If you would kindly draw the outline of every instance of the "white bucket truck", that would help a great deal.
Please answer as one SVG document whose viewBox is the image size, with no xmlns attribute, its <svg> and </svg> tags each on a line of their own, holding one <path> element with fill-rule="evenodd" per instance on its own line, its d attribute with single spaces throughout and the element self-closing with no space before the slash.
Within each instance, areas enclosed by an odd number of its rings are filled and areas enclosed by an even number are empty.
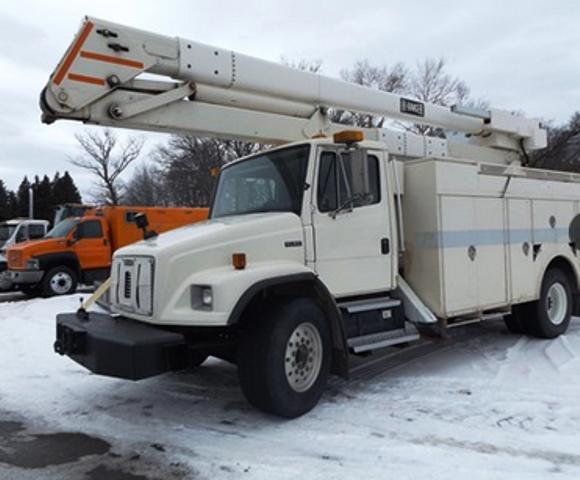
<svg viewBox="0 0 580 480">
<path fill-rule="evenodd" d="M 580 234 L 580 175 L 523 168 L 528 151 L 546 146 L 546 133 L 539 122 L 499 110 L 475 111 L 460 107 L 446 108 L 312 74 L 185 39 L 163 36 L 88 17 L 40 96 L 44 122 L 67 119 L 104 126 L 249 140 L 281 146 L 228 164 L 220 171 L 208 221 L 158 235 L 115 252 L 109 296 L 115 316 L 84 312 L 58 315 L 56 349 L 98 374 L 138 379 L 202 363 L 209 354 L 237 363 L 241 386 L 247 399 L 261 410 L 286 417 L 297 417 L 317 405 L 329 374 L 347 375 L 349 354 L 360 354 L 388 346 L 407 344 L 419 338 L 419 332 L 444 333 L 448 324 L 490 313 L 504 313 L 509 330 L 553 339 L 567 330 L 578 290 Z M 431 125 L 466 134 L 464 143 L 385 129 L 351 129 L 329 122 L 328 108 L 339 108 Z"/>
</svg>

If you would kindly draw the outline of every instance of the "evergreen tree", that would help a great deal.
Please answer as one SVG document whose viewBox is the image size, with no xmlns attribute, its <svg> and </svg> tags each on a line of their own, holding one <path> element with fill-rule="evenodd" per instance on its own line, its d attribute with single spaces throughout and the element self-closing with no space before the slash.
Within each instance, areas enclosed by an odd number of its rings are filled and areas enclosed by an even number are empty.
<svg viewBox="0 0 580 480">
<path fill-rule="evenodd" d="M 17 199 L 16 194 L 12 190 L 8 190 L 7 193 L 7 218 L 10 219 L 16 217 L 17 213 Z"/>
<path fill-rule="evenodd" d="M 15 211 L 17 217 L 28 217 L 29 209 L 29 189 L 31 185 L 26 175 L 19 186 L 16 195 L 17 199 L 16 208 L 16 213 Z"/>
<path fill-rule="evenodd" d="M 9 203 L 8 196 L 9 198 L 9 192 L 4 183 L 0 178 L 0 221 L 6 220 L 10 218 Z"/>
<path fill-rule="evenodd" d="M 54 201 L 55 206 L 65 203 L 81 203 L 82 201 L 80 193 L 68 171 L 65 171 L 64 175 L 58 179 L 53 185 L 53 196 L 58 195 L 58 203 L 55 198 Z"/>
<path fill-rule="evenodd" d="M 53 187 L 51 182 L 46 174 L 39 183 L 37 177 L 34 188 L 34 218 L 52 221 L 53 217 L 53 202 L 52 193 Z"/>
</svg>

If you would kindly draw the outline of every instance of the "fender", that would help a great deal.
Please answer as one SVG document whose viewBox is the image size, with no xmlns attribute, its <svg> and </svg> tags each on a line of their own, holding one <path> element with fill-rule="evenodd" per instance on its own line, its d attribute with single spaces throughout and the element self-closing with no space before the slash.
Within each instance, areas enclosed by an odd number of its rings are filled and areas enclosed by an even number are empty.
<svg viewBox="0 0 580 480">
<path fill-rule="evenodd" d="M 305 272 L 268 278 L 257 282 L 250 286 L 238 300 L 228 319 L 228 325 L 238 324 L 245 310 L 258 295 L 270 291 L 279 293 L 290 290 L 295 291 L 298 286 L 306 294 L 315 297 L 324 312 L 330 327 L 333 345 L 332 360 L 332 373 L 348 378 L 348 349 L 344 325 L 341 313 L 332 295 L 322 281 L 312 272 Z"/>
<path fill-rule="evenodd" d="M 72 269 L 76 274 L 80 276 L 80 266 L 77 255 L 72 252 L 61 252 L 57 253 L 42 254 L 32 257 L 38 259 L 40 270 L 47 271 L 54 267 L 63 265 Z"/>
<path fill-rule="evenodd" d="M 562 249 L 552 254 L 542 265 L 541 274 L 537 278 L 535 291 L 536 295 L 536 299 L 540 298 L 543 280 L 547 270 L 553 266 L 559 266 L 564 272 L 570 276 L 574 286 L 577 290 L 576 295 L 578 295 L 580 273 L 577 259 L 573 257 L 574 261 L 571 257 L 564 249 Z"/>
</svg>

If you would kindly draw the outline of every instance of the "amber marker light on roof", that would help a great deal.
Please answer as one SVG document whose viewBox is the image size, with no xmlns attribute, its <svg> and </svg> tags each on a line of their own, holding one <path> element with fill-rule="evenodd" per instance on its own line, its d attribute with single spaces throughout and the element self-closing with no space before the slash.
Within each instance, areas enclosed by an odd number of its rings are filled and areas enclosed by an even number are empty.
<svg viewBox="0 0 580 480">
<path fill-rule="evenodd" d="M 343 130 L 345 131 L 338 132 L 333 135 L 333 141 L 336 143 L 344 143 L 348 144 L 353 143 L 360 142 L 364 140 L 364 134 L 362 131 L 352 130 Z"/>
<path fill-rule="evenodd" d="M 232 263 L 233 267 L 237 270 L 240 270 L 245 269 L 246 265 L 246 254 L 244 253 L 234 253 L 232 256 Z"/>
</svg>

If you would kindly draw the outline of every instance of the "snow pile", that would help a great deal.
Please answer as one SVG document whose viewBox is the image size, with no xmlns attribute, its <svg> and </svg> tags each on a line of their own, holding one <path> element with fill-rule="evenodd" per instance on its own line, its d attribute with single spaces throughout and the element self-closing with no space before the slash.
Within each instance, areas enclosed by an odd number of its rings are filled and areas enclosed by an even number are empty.
<svg viewBox="0 0 580 480">
<path fill-rule="evenodd" d="M 161 446 L 167 459 L 185 464 L 201 478 L 351 478 L 355 477 L 413 479 L 431 478 L 508 479 L 580 478 L 580 321 L 574 321 L 567 336 L 549 342 L 509 335 L 501 323 L 488 323 L 474 329 L 475 335 L 372 378 L 332 381 L 321 404 L 312 413 L 293 421 L 283 421 L 260 414 L 247 405 L 239 389 L 235 367 L 214 359 L 197 370 L 133 382 L 98 377 L 52 351 L 56 312 L 76 310 L 80 295 L 69 297 L 0 303 L 0 409 L 21 414 L 32 421 L 58 429 L 74 430 L 100 436 L 122 450 L 142 451 L 153 444 Z"/>
</svg>

